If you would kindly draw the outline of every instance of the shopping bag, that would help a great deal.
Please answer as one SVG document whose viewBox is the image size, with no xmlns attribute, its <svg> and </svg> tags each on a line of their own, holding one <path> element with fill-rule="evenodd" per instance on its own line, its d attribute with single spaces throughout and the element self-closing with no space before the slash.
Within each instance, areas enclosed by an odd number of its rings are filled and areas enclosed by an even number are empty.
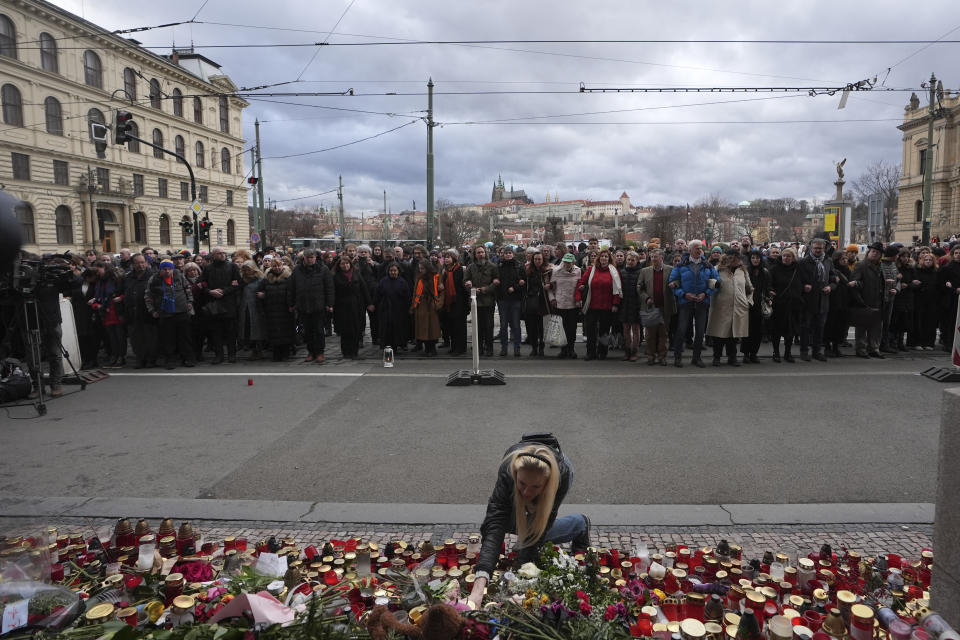
<svg viewBox="0 0 960 640">
<path fill-rule="evenodd" d="M 544 334 L 546 337 L 546 342 L 550 345 L 556 347 L 563 347 L 567 345 L 567 341 L 561 317 L 558 315 L 549 315 L 543 317 L 544 327 Z"/>
<path fill-rule="evenodd" d="M 663 317 L 661 309 L 652 306 L 644 309 L 641 309 L 639 313 L 641 321 L 642 327 L 652 327 L 657 326 L 663 323 Z"/>
</svg>

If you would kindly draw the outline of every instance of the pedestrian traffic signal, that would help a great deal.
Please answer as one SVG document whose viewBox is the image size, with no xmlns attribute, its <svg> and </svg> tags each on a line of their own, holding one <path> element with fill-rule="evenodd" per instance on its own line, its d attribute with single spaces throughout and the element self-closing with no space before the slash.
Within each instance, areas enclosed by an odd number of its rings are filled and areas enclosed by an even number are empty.
<svg viewBox="0 0 960 640">
<path fill-rule="evenodd" d="M 190 219 L 180 220 L 179 224 L 182 228 L 185 234 L 189 235 L 193 235 L 193 223 Z"/>
<path fill-rule="evenodd" d="M 253 186 L 255 186 L 258 184 L 259 178 L 255 177 L 248 177 L 247 179 L 247 183 Z"/>
<path fill-rule="evenodd" d="M 198 229 L 199 239 L 202 241 L 209 239 L 209 232 L 212 222 L 208 218 L 204 218 L 198 222 Z"/>
<path fill-rule="evenodd" d="M 98 158 L 103 159 L 107 158 L 105 153 L 107 146 L 107 135 L 108 129 L 106 125 L 98 122 L 90 122 L 91 133 L 91 137 L 94 143 Z"/>
<path fill-rule="evenodd" d="M 133 116 L 130 112 L 118 110 L 116 112 L 114 128 L 114 143 L 121 145 L 125 144 L 129 140 L 128 136 L 132 134 L 132 130 L 133 124 L 132 120 Z"/>
</svg>

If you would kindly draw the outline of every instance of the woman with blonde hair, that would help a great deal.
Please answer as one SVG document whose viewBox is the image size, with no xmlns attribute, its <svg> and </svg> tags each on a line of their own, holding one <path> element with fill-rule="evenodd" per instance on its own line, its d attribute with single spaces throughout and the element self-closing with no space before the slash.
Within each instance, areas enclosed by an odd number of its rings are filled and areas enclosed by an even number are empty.
<svg viewBox="0 0 960 640">
<path fill-rule="evenodd" d="M 506 533 L 517 534 L 518 565 L 536 560 L 541 545 L 547 541 L 554 543 L 571 542 L 571 551 L 576 553 L 585 551 L 590 544 L 590 521 L 584 514 L 575 514 L 557 518 L 557 511 L 573 483 L 573 468 L 567 456 L 562 453 L 558 441 L 551 433 L 525 434 L 520 442 L 510 447 L 505 453 L 500 465 L 496 484 L 489 500 L 484 520 L 481 526 L 482 541 L 475 569 L 476 580 L 468 601 L 479 608 L 488 579 L 496 566 Z"/>
</svg>

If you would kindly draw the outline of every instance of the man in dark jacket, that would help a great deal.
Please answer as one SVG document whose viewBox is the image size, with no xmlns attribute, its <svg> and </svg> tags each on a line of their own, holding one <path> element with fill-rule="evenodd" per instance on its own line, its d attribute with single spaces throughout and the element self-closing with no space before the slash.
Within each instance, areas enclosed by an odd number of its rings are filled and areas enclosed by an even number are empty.
<svg viewBox="0 0 960 640">
<path fill-rule="evenodd" d="M 226 259 L 226 251 L 221 247 L 216 247 L 212 253 L 212 262 L 204 268 L 201 283 L 210 299 L 204 307 L 214 358 L 210 364 L 215 365 L 223 363 L 223 346 L 226 341 L 229 363 L 236 363 L 236 323 L 240 275 L 238 265 Z"/>
<path fill-rule="evenodd" d="M 303 326 L 308 353 L 305 362 L 316 362 L 322 364 L 325 360 L 325 338 L 324 327 L 327 315 L 332 314 L 335 301 L 333 279 L 330 270 L 322 263 L 318 262 L 315 250 L 309 248 L 304 250 L 301 262 L 293 271 L 290 281 L 290 306 L 297 311 L 299 322 Z"/>
<path fill-rule="evenodd" d="M 855 327 L 856 345 L 856 356 L 864 358 L 872 357 L 880 359 L 885 358 L 879 351 L 882 323 L 881 313 L 884 300 L 884 281 L 879 267 L 883 250 L 882 244 L 878 242 L 870 246 L 865 260 L 858 262 L 854 269 L 848 286 L 851 287 L 851 320 Z"/>
<path fill-rule="evenodd" d="M 818 237 L 811 240 L 808 245 L 808 252 L 798 264 L 799 274 L 803 286 L 804 298 L 804 309 L 801 321 L 800 342 L 802 360 L 811 361 L 811 348 L 813 359 L 826 362 L 827 358 L 822 352 L 823 340 L 823 331 L 829 310 L 830 295 L 838 279 L 831 260 L 826 254 L 826 240 Z"/>
<path fill-rule="evenodd" d="M 371 248 L 367 245 L 360 245 L 358 248 L 358 257 L 356 263 L 357 272 L 363 279 L 367 286 L 368 291 L 372 297 L 377 288 L 380 278 L 377 277 L 379 265 L 373 261 Z M 371 334 L 371 340 L 372 344 L 379 345 L 379 323 L 376 309 L 375 311 L 368 311 Z"/>
<path fill-rule="evenodd" d="M 513 247 L 508 246 L 503 249 L 502 258 L 498 265 L 500 280 L 500 284 L 497 291 L 500 326 L 499 340 L 501 345 L 500 356 L 507 356 L 508 338 L 513 337 L 514 351 L 515 357 L 519 357 L 521 340 L 520 331 L 521 308 L 525 284 L 523 266 L 516 261 Z"/>
<path fill-rule="evenodd" d="M 123 305 L 124 318 L 127 325 L 131 343 L 136 359 L 135 369 L 155 366 L 158 349 L 157 321 L 147 309 L 145 297 L 148 291 L 148 284 L 152 275 L 144 255 L 137 253 L 131 257 L 131 270 L 123 280 Z"/>
</svg>

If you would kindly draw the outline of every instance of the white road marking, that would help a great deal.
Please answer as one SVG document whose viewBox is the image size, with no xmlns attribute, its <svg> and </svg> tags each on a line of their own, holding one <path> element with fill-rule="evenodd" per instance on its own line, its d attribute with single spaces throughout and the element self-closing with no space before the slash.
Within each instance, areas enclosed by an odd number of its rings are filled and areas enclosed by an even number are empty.
<svg viewBox="0 0 960 640">
<path fill-rule="evenodd" d="M 827 377 L 858 375 L 877 376 L 888 376 L 921 375 L 917 370 L 895 371 L 853 371 L 759 372 L 753 373 L 741 372 L 690 372 L 678 373 L 674 376 L 664 376 L 670 369 L 647 373 L 588 373 L 590 378 L 620 379 L 625 378 L 656 378 L 660 379 L 673 378 L 753 378 L 757 377 L 770 378 Z M 362 377 L 439 378 L 447 378 L 449 373 L 377 372 L 279 372 L 257 371 L 253 372 L 149 372 L 139 373 L 125 372 L 111 373 L 110 377 L 190 377 L 194 376 L 213 377 L 335 377 L 358 378 Z M 505 373 L 507 379 L 583 379 L 585 373 L 553 374 Z"/>
</svg>

